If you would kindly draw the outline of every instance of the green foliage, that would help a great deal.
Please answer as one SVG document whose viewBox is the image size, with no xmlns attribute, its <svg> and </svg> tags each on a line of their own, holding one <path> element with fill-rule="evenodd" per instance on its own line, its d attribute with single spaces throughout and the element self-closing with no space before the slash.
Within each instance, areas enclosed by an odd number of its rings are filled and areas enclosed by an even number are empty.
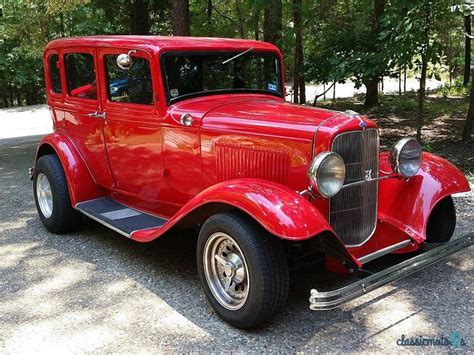
<svg viewBox="0 0 474 355">
<path fill-rule="evenodd" d="M 457 78 L 453 84 L 451 85 L 444 85 L 437 93 L 438 96 L 441 96 L 445 98 L 450 97 L 467 97 L 469 94 L 470 88 L 466 86 L 463 85 L 463 81 L 462 78 Z"/>
<path fill-rule="evenodd" d="M 368 80 L 376 80 L 383 76 L 396 76 L 402 68 L 408 69 L 410 75 L 418 72 L 423 54 L 428 57 L 429 64 L 428 76 L 434 78 L 447 77 L 454 78 L 461 73 L 464 62 L 464 40 L 462 12 L 474 11 L 471 0 L 431 0 L 302 0 L 302 7 L 304 67 L 301 71 L 307 81 L 322 83 L 342 82 L 352 78 L 358 87 Z M 1 38 L 0 63 L 0 106 L 38 102 L 43 100 L 43 83 L 42 52 L 45 45 L 54 38 L 101 34 L 126 34 L 132 32 L 131 17 L 134 0 L 4 0 L 1 5 L 3 16 L 0 23 Z M 265 9 L 272 3 L 267 0 L 212 0 L 209 13 L 209 1 L 190 0 L 191 33 L 196 36 L 240 37 L 263 40 L 263 25 Z M 293 21 L 293 0 L 282 0 L 282 21 L 281 46 L 286 66 L 286 75 L 288 82 L 293 74 L 295 33 Z M 147 5 L 150 22 L 150 34 L 171 35 L 171 13 L 169 0 L 143 0 Z M 442 95 L 466 94 L 456 86 L 445 87 Z M 427 14 L 431 23 L 427 41 L 425 32 Z M 376 4 L 382 5 L 380 15 L 376 16 Z"/>
</svg>

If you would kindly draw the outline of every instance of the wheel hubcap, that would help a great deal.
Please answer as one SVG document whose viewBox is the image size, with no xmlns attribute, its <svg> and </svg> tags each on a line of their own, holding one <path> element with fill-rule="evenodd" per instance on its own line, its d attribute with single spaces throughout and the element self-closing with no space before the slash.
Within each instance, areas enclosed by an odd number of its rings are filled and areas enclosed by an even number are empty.
<svg viewBox="0 0 474 355">
<path fill-rule="evenodd" d="M 50 218 L 52 214 L 53 206 L 53 202 L 51 186 L 47 177 L 43 173 L 39 173 L 37 177 L 36 184 L 36 191 L 38 203 L 40 208 L 41 212 L 45 218 Z"/>
<path fill-rule="evenodd" d="M 225 308 L 231 310 L 236 310 L 242 307 L 247 299 L 249 288 L 249 277 L 247 265 L 243 254 L 240 248 L 233 238 L 223 232 L 213 233 L 206 243 L 204 250 L 203 261 L 205 277 L 212 293 L 217 301 Z"/>
</svg>

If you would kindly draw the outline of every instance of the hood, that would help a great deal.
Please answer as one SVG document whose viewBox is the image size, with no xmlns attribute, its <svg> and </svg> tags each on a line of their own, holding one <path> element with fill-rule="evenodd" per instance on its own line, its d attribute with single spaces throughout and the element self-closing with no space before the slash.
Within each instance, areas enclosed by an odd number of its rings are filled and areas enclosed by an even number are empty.
<svg viewBox="0 0 474 355">
<path fill-rule="evenodd" d="M 222 127 L 228 130 L 238 130 L 249 125 L 260 131 L 271 129 L 273 134 L 278 135 L 279 130 L 285 131 L 292 130 L 299 133 L 303 138 L 312 139 L 317 127 L 326 120 L 339 114 L 339 112 L 294 104 L 284 101 L 280 98 L 274 98 L 267 95 L 248 95 L 223 95 L 209 96 L 183 101 L 174 105 L 170 113 L 179 117 L 184 113 L 188 113 L 201 120 L 204 126 Z"/>
</svg>

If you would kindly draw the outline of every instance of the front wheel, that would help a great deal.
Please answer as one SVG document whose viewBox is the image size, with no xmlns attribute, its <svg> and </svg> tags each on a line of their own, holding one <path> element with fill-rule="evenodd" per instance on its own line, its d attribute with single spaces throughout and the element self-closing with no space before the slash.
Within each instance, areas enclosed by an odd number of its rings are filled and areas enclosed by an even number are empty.
<svg viewBox="0 0 474 355">
<path fill-rule="evenodd" d="M 287 298 L 289 285 L 289 278 L 288 267 L 280 245 L 277 239 L 266 232 L 259 225 L 249 218 L 240 214 L 222 213 L 210 217 L 204 224 L 199 234 L 197 250 L 197 260 L 199 275 L 207 297 L 210 303 L 220 317 L 235 327 L 244 328 L 253 327 L 268 320 L 283 308 Z"/>
</svg>

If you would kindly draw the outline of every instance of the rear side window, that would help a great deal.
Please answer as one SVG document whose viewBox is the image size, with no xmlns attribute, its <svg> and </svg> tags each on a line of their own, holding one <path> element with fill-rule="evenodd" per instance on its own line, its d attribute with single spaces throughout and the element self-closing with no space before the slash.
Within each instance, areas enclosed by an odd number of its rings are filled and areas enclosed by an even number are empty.
<svg viewBox="0 0 474 355">
<path fill-rule="evenodd" d="M 105 67 L 107 78 L 107 83 L 108 97 L 110 101 L 148 105 L 153 103 L 153 94 L 151 74 L 150 69 L 150 65 L 147 59 L 140 57 L 133 56 L 131 69 L 126 70 L 122 69 L 117 66 L 116 62 L 118 55 L 105 55 Z"/>
<path fill-rule="evenodd" d="M 59 65 L 59 56 L 56 54 L 54 54 L 50 56 L 49 61 L 49 73 L 51 85 L 51 89 L 53 93 L 58 93 L 58 94 L 62 93 L 61 81 Z"/>
<path fill-rule="evenodd" d="M 70 53 L 65 55 L 65 59 L 68 93 L 70 96 L 88 99 L 97 99 L 97 92 L 95 76 L 94 58 L 91 54 L 81 53 Z"/>
</svg>

